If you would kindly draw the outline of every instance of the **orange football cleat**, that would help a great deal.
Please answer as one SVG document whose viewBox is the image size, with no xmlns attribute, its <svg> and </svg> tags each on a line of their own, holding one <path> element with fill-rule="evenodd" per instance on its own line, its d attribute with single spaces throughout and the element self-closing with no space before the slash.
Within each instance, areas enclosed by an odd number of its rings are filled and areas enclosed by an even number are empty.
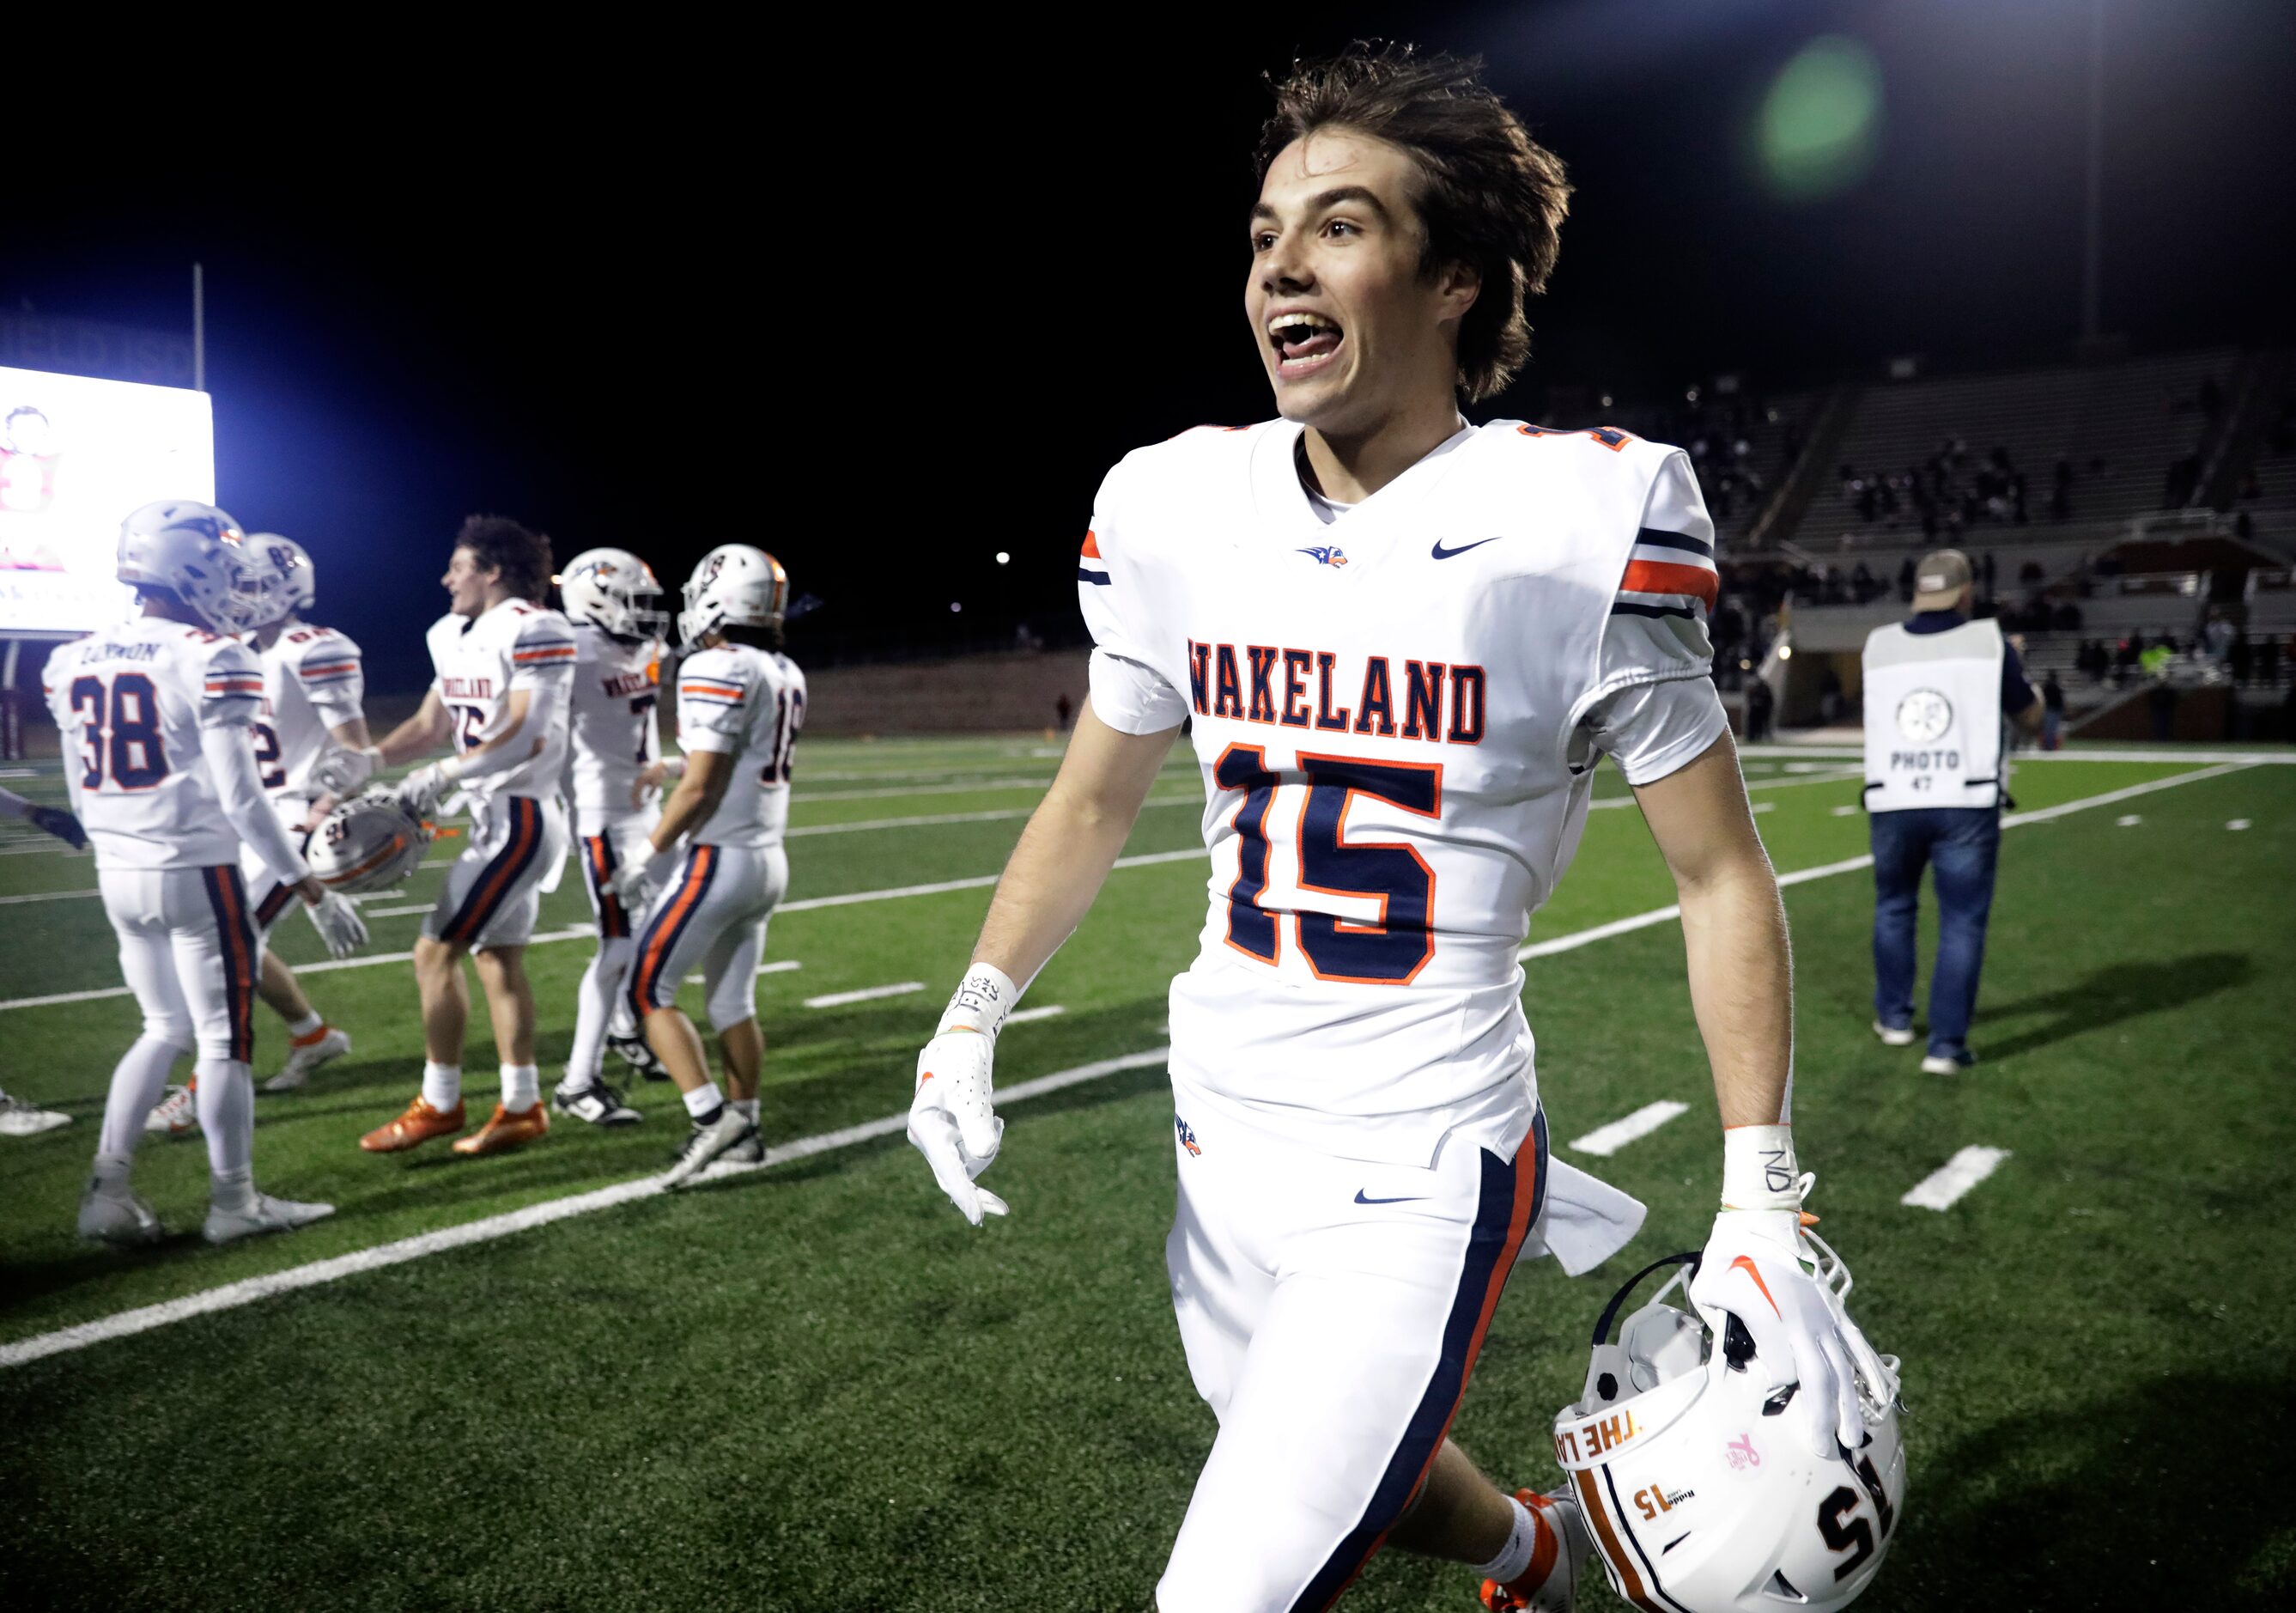
<svg viewBox="0 0 2296 1613">
<path fill-rule="evenodd" d="M 473 1156 L 511 1150 L 543 1137 L 549 1129 L 546 1107 L 539 1101 L 522 1111 L 510 1111 L 499 1102 L 490 1116 L 477 1132 L 455 1141 L 452 1148 L 456 1154 Z"/>
<path fill-rule="evenodd" d="M 386 1153 L 406 1150 L 438 1137 L 451 1135 L 463 1129 L 466 1123 L 464 1105 L 459 1100 L 450 1111 L 439 1111 L 419 1094 L 398 1117 L 363 1136 L 359 1142 L 363 1151 Z"/>
<path fill-rule="evenodd" d="M 1530 1511 L 1537 1532 L 1531 1562 L 1521 1575 L 1505 1585 L 1486 1578 L 1480 1588 L 1479 1605 L 1493 1613 L 1572 1613 L 1581 1569 L 1593 1551 L 1593 1541 L 1575 1501 L 1563 1494 L 1546 1495 L 1524 1488 L 1516 1496 Z"/>
</svg>

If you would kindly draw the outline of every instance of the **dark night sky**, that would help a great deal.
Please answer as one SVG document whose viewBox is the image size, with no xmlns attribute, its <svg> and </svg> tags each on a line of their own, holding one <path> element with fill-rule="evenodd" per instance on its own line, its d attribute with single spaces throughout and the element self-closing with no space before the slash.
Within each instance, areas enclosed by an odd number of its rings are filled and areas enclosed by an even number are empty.
<svg viewBox="0 0 2296 1613">
<path fill-rule="evenodd" d="M 324 615 L 362 638 L 381 686 L 414 687 L 452 528 L 468 510 L 500 509 L 552 531 L 560 553 L 611 541 L 646 554 L 670 586 L 715 542 L 758 542 L 825 603 L 794 646 L 1008 634 L 1013 620 L 1072 618 L 1072 555 L 1100 473 L 1127 449 L 1202 421 L 1262 418 L 1269 404 L 1240 313 L 1250 141 L 1267 102 L 1260 71 L 1367 34 L 1473 52 L 1578 185 L 1529 374 L 1487 413 L 1538 416 L 1554 383 L 1653 396 L 1726 367 L 1772 384 L 1872 374 L 1893 352 L 1971 365 L 2062 356 L 2078 329 L 2087 0 L 1913 0 L 1828 5 L 1775 0 L 1518 4 L 1173 12 L 1121 36 L 1089 9 L 1050 36 L 986 21 L 733 38 L 693 32 L 501 46 L 381 44 L 304 78 L 219 76 L 209 115 L 185 119 L 178 95 L 109 95 L 85 157 L 58 139 L 47 173 L 0 218 L 0 307 L 159 327 L 188 324 L 188 263 L 206 263 L 220 498 L 245 522 L 300 538 L 320 559 Z M 2108 0 L 2104 325 L 2142 348 L 2287 340 L 2296 7 L 2267 0 Z M 1748 136 L 1764 88 L 1798 49 L 1827 32 L 1862 41 L 1882 70 L 1880 145 L 1862 182 L 1821 202 L 1773 201 L 1758 180 Z"/>
</svg>

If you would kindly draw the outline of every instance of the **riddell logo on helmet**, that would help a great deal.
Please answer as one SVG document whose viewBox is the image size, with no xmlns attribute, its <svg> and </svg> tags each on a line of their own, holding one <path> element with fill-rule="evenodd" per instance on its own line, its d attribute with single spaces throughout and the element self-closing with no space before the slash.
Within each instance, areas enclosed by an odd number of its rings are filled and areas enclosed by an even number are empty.
<svg viewBox="0 0 2296 1613">
<path fill-rule="evenodd" d="M 1590 1461 L 1628 1443 L 1642 1431 L 1636 1424 L 1629 1408 L 1578 1429 L 1558 1431 L 1555 1439 L 1558 1460 L 1566 1465 Z"/>
</svg>

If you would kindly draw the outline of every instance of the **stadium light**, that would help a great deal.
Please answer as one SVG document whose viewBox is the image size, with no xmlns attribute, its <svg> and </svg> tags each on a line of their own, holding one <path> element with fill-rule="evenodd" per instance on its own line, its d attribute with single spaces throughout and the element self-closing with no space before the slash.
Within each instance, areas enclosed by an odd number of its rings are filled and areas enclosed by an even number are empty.
<svg viewBox="0 0 2296 1613">
<path fill-rule="evenodd" d="M 1011 558 L 1009 552 L 1005 551 L 997 551 L 995 555 L 996 564 L 1000 566 L 1008 564 Z"/>
<path fill-rule="evenodd" d="M 948 607 L 952 613 L 961 613 L 963 607 L 961 602 L 952 602 Z"/>
</svg>

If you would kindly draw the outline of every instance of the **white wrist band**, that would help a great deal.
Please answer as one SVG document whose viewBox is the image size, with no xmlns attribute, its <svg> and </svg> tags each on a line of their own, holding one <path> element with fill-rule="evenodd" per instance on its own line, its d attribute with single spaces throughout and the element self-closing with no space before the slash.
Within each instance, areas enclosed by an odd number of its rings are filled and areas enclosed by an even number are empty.
<svg viewBox="0 0 2296 1613">
<path fill-rule="evenodd" d="M 1721 1202 L 1725 1209 L 1780 1210 L 1800 1208 L 1799 1173 L 1791 1126 L 1751 1124 L 1726 1129 L 1724 1177 Z"/>
<path fill-rule="evenodd" d="M 969 1029 L 993 1038 L 1019 1000 L 1021 989 L 1007 975 L 991 964 L 973 962 L 939 1022 L 936 1035 L 955 1029 Z"/>
</svg>

